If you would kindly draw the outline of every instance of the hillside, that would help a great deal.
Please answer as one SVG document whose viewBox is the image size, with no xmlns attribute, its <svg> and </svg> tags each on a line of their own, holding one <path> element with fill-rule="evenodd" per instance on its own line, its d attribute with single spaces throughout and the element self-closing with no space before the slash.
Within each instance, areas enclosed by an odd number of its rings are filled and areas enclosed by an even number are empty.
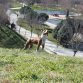
<svg viewBox="0 0 83 83">
<path fill-rule="evenodd" d="M 17 33 L 13 31 L 9 28 L 4 26 L 5 27 L 1 27 L 0 30 L 0 47 L 9 48 L 23 48 L 24 44 L 26 40 L 21 36 Z"/>
<path fill-rule="evenodd" d="M 40 48 L 39 52 L 36 52 L 35 49 L 35 45 L 34 48 L 28 51 L 26 50 L 22 50 L 23 47 L 26 40 L 23 37 L 16 33 L 12 31 L 8 28 L 7 27 L 3 27 L 1 28 L 0 29 L 0 83 L 82 83 L 83 81 L 83 59 L 71 57 L 67 57 L 55 55 L 52 55 L 45 52 L 42 53 Z"/>
<path fill-rule="evenodd" d="M 38 53 L 33 50 L 28 51 L 24 50 L 26 51 L 19 49 L 10 49 L 0 48 L 0 82 L 3 83 L 82 83 L 83 81 L 83 59 L 70 57 L 59 56 L 57 55 L 52 55 L 45 52 L 41 53 L 43 52 L 38 52 Z"/>
</svg>

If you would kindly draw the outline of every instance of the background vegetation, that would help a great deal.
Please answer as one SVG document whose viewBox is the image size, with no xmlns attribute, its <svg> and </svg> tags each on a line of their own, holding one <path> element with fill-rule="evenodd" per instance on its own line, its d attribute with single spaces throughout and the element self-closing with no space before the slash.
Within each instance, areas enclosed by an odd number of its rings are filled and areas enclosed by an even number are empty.
<svg viewBox="0 0 83 83">
<path fill-rule="evenodd" d="M 22 7 L 24 5 L 17 3 L 19 2 L 11 2 L 11 7 L 13 8 L 18 7 Z"/>
<path fill-rule="evenodd" d="M 74 18 L 76 19 L 72 18 L 67 18 L 66 20 L 62 20 L 57 26 L 58 27 L 55 27 L 52 33 L 53 37 L 53 38 L 57 39 L 57 41 L 61 44 L 68 44 L 69 42 L 72 38 L 75 32 L 76 33 L 80 33 L 81 35 L 80 29 L 81 31 L 83 27 L 82 22 L 83 20 L 82 19 Z M 72 32 L 71 30 L 72 28 Z"/>
</svg>

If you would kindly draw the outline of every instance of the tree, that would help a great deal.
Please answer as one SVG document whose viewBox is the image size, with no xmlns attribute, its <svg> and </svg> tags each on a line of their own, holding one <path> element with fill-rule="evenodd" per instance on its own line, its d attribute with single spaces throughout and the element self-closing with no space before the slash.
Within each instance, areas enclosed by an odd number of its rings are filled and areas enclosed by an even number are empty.
<svg viewBox="0 0 83 83">
<path fill-rule="evenodd" d="M 9 0 L 0 0 L 0 7 L 5 13 L 6 11 L 9 7 Z"/>
<path fill-rule="evenodd" d="M 76 56 L 74 55 L 78 52 L 77 51 L 81 49 L 82 51 L 83 45 L 83 22 L 82 24 L 83 19 L 73 18 L 68 18 L 65 20 L 60 22 L 57 26 L 53 31 L 53 37 L 58 40 L 56 41 L 58 42 L 64 46 L 68 48 L 71 48 L 73 50 L 74 54 L 73 56 Z"/>
<path fill-rule="evenodd" d="M 30 10 L 32 9 L 28 6 L 25 6 L 21 8 L 20 11 L 21 14 L 25 14 Z"/>
<path fill-rule="evenodd" d="M 26 20 L 29 25 L 31 29 L 31 38 L 32 36 L 32 32 L 34 28 L 35 22 L 37 19 L 37 15 L 38 17 L 37 12 L 35 12 L 32 10 L 26 14 Z"/>
<path fill-rule="evenodd" d="M 0 8 L 0 25 L 5 25 L 6 26 L 7 24 L 7 27 L 10 23 L 8 19 L 8 17 L 6 13 L 2 10 Z"/>
<path fill-rule="evenodd" d="M 18 2 L 22 2 L 22 3 L 26 0 L 15 0 Z"/>
<path fill-rule="evenodd" d="M 73 21 L 74 30 L 73 31 L 72 26 L 69 26 L 68 32 L 69 31 L 71 36 L 71 40 L 69 41 L 69 45 L 70 45 L 74 53 L 73 57 L 74 56 L 75 56 L 78 50 L 82 50 L 83 52 L 82 48 L 83 50 L 83 22 L 82 24 L 83 19 L 75 18 Z"/>
<path fill-rule="evenodd" d="M 24 15 L 22 19 L 21 20 L 20 24 L 19 33 L 20 33 L 21 26 L 23 22 L 23 20 L 25 20 L 26 15 L 30 10 L 31 12 L 31 8 L 29 6 L 25 6 L 20 9 L 20 13 Z M 25 33 L 26 35 L 26 30 Z"/>
<path fill-rule="evenodd" d="M 42 23 L 46 21 L 49 17 L 47 14 L 43 13 L 38 14 L 37 12 L 33 11 L 30 7 L 26 6 L 25 6 L 21 8 L 20 12 L 23 14 L 24 12 L 24 20 L 25 18 L 27 22 L 31 28 L 31 38 L 32 36 L 32 32 L 34 28 L 33 26 L 34 26 L 38 23 L 39 25 L 40 21 Z"/>
<path fill-rule="evenodd" d="M 61 22 L 57 24 L 57 26 L 53 29 L 52 34 L 53 38 L 57 39 L 57 36 L 58 32 L 62 26 L 65 22 L 65 20 L 62 20 Z"/>
<path fill-rule="evenodd" d="M 8 17 L 6 13 L 6 12 L 9 6 L 8 3 L 9 5 L 9 0 L 0 0 L 0 26 L 5 25 L 5 26 L 10 24 L 9 19 L 8 21 Z"/>
<path fill-rule="evenodd" d="M 51 8 L 55 6 L 56 1 L 54 0 L 41 0 L 41 8 L 46 8 L 46 12 L 48 8 Z"/>
<path fill-rule="evenodd" d="M 71 9 L 72 3 L 71 4 L 72 0 L 61 0 L 59 4 L 60 4 L 62 8 L 66 13 L 66 18 L 68 18 L 70 9 Z"/>
<path fill-rule="evenodd" d="M 37 1 L 35 0 L 22 0 L 28 4 L 28 6 L 33 5 L 35 5 L 33 4 Z"/>
<path fill-rule="evenodd" d="M 53 38 L 57 39 L 58 42 L 63 45 L 63 44 L 67 44 L 71 37 L 69 36 L 68 29 L 69 25 L 68 27 L 68 22 L 67 22 L 68 20 L 71 26 L 71 22 L 69 20 L 69 18 L 65 20 L 62 20 L 57 26 L 57 28 L 56 26 L 52 33 L 53 37 Z"/>
<path fill-rule="evenodd" d="M 76 10 L 77 12 L 82 14 L 83 16 L 83 2 L 80 2 L 82 3 L 76 6 Z"/>
<path fill-rule="evenodd" d="M 15 24 L 13 22 L 11 25 L 11 29 L 14 30 L 15 30 Z"/>
<path fill-rule="evenodd" d="M 48 20 L 47 19 L 50 17 L 48 15 L 44 13 L 40 13 L 39 15 L 38 13 L 38 21 L 44 22 Z"/>
</svg>

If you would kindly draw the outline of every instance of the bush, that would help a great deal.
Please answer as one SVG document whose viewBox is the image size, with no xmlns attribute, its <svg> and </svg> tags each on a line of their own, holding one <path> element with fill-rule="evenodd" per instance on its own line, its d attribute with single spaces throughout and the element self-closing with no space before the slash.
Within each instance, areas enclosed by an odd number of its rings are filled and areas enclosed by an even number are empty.
<svg viewBox="0 0 83 83">
<path fill-rule="evenodd" d="M 67 44 L 68 42 L 69 40 L 70 42 L 71 37 L 69 31 L 68 32 L 68 27 L 64 26 L 66 25 L 64 23 L 63 26 L 62 25 L 57 34 L 57 39 L 60 44 Z"/>
<path fill-rule="evenodd" d="M 13 22 L 11 25 L 11 29 L 15 29 L 15 24 Z"/>
<path fill-rule="evenodd" d="M 25 6 L 21 8 L 20 11 L 21 14 L 28 13 L 26 12 L 32 9 L 28 6 Z"/>
<path fill-rule="evenodd" d="M 57 27 L 55 27 L 52 33 L 53 38 L 57 39 L 57 35 L 59 30 L 61 27 L 65 22 L 65 20 L 62 20 L 61 22 L 57 24 Z"/>
<path fill-rule="evenodd" d="M 38 13 L 33 10 L 29 7 L 27 6 L 25 6 L 21 8 L 20 12 L 23 14 L 25 13 L 26 15 L 26 20 L 29 21 L 31 20 L 36 21 L 41 21 L 42 23 L 46 21 L 49 17 L 47 14 L 43 13 L 38 14 Z"/>
<path fill-rule="evenodd" d="M 40 13 L 38 16 L 38 20 L 41 20 L 42 22 L 42 20 L 46 21 L 49 17 L 46 13 Z M 43 18 L 44 19 L 42 19 L 42 18 Z"/>
<path fill-rule="evenodd" d="M 53 38 L 57 39 L 57 41 L 61 44 L 68 44 L 72 37 L 75 32 L 76 28 L 75 30 L 75 25 L 77 29 L 79 32 L 80 25 L 82 29 L 82 27 L 81 22 L 83 21 L 79 19 L 67 18 L 66 20 L 62 20 L 57 26 L 58 27 L 55 27 L 52 33 Z M 75 24 L 76 22 L 76 26 Z M 71 31 L 72 29 L 72 33 Z"/>
<path fill-rule="evenodd" d="M 37 12 L 36 12 L 31 9 L 32 10 L 27 11 L 27 14 L 29 14 L 30 19 L 33 19 L 33 16 L 35 19 L 37 15 L 38 16 Z"/>
<path fill-rule="evenodd" d="M 30 7 L 26 6 L 25 6 L 23 7 L 22 7 L 20 11 L 22 14 L 26 13 L 26 17 L 27 16 L 31 19 L 38 17 L 38 21 L 42 21 L 42 22 L 46 21 L 49 17 L 47 14 L 43 13 L 38 14 L 37 12 L 33 11 Z"/>
</svg>

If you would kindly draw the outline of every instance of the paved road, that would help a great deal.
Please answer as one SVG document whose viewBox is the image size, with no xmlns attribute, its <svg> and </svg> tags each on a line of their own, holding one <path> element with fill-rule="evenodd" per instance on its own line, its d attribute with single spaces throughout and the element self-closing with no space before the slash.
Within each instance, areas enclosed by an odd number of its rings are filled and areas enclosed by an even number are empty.
<svg viewBox="0 0 83 83">
<path fill-rule="evenodd" d="M 46 22 L 43 23 L 48 26 L 49 26 L 49 27 L 54 29 L 57 25 L 51 23 L 46 21 Z"/>
<path fill-rule="evenodd" d="M 66 49 L 62 47 L 58 46 L 58 47 L 57 49 L 57 45 L 52 42 L 48 40 L 46 40 L 45 47 L 45 51 L 46 51 L 51 54 L 55 54 L 67 56 L 73 56 L 73 51 L 70 49 Z M 20 32 L 20 34 L 28 38 L 30 38 L 31 35 L 29 34 L 31 34 L 30 31 L 27 30 L 21 27 L 21 28 L 21 30 L 20 27 L 20 26 L 17 25 L 17 23 L 16 23 L 18 19 L 17 15 L 12 12 L 9 10 L 8 9 L 7 13 L 10 18 L 10 22 L 13 23 L 15 23 L 16 24 L 16 31 L 19 32 L 19 31 L 20 28 Z M 83 52 L 79 51 L 78 51 L 75 57 L 78 57 L 83 58 Z M 37 35 L 33 33 L 32 35 L 33 37 L 37 37 Z M 26 30 L 26 35 L 25 33 Z"/>
</svg>

